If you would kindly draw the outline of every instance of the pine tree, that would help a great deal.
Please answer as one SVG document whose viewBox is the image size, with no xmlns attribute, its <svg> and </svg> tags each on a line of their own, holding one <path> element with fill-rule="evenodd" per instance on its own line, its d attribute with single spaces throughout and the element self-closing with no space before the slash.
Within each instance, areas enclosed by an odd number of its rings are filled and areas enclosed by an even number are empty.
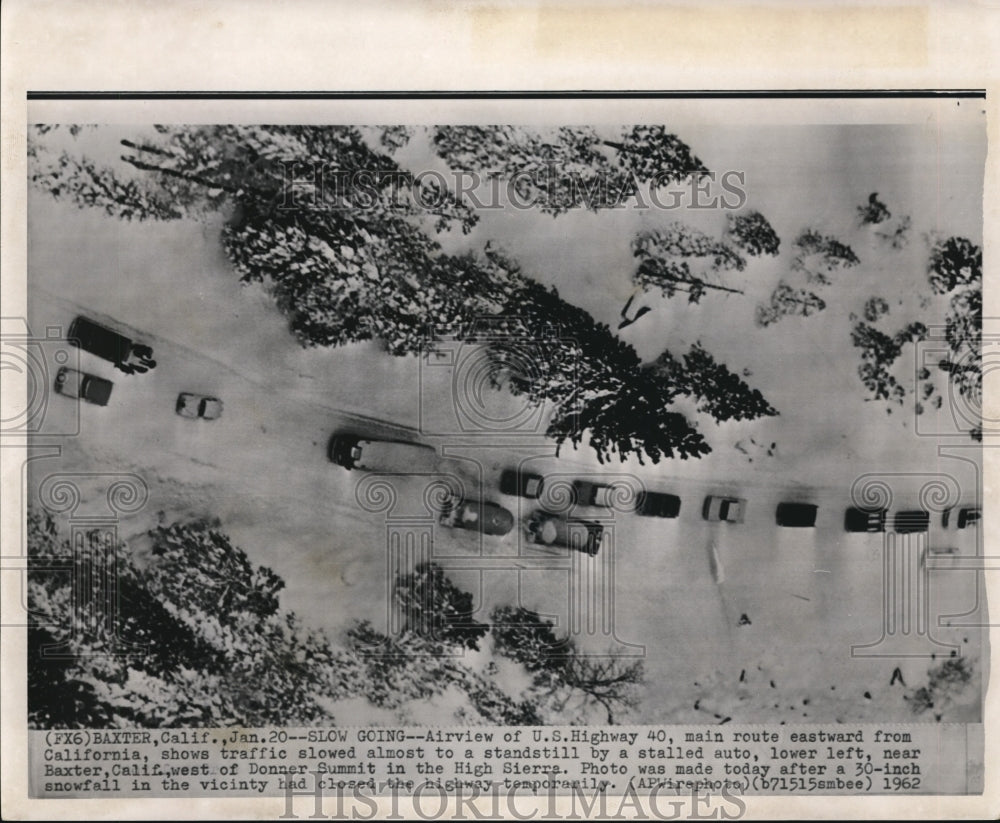
<svg viewBox="0 0 1000 823">
<path fill-rule="evenodd" d="M 520 205 L 537 207 L 540 211 L 556 216 L 580 207 L 596 211 L 618 206 L 637 193 L 637 181 L 657 188 L 707 172 L 704 165 L 679 138 L 661 126 L 636 126 L 625 130 L 617 141 L 602 139 L 594 129 L 562 127 L 545 131 L 536 131 L 514 126 L 441 126 L 434 129 L 432 140 L 438 155 L 456 169 L 509 181 L 514 199 Z M 618 162 L 616 169 L 606 151 L 613 149 Z"/>
<path fill-rule="evenodd" d="M 928 271 L 932 289 L 938 294 L 954 293 L 949 301 L 945 332 L 950 351 L 948 357 L 939 364 L 961 395 L 978 407 L 982 401 L 982 252 L 980 247 L 963 237 L 950 237 L 937 242 L 932 248 Z M 954 290 L 968 286 L 960 291 Z"/>
<path fill-rule="evenodd" d="M 903 404 L 906 394 L 906 390 L 889 371 L 900 355 L 905 344 L 925 339 L 928 329 L 921 323 L 915 322 L 907 325 L 891 337 L 867 323 L 857 322 L 850 333 L 853 345 L 861 350 L 862 363 L 859 367 L 859 374 L 864 384 L 872 394 L 872 399 L 889 401 L 899 405 Z"/>
<path fill-rule="evenodd" d="M 950 300 L 945 332 L 950 351 L 944 367 L 958 392 L 978 408 L 982 402 L 982 289 L 969 289 L 956 293 Z"/>
<path fill-rule="evenodd" d="M 699 340 L 685 355 L 682 365 L 668 352 L 664 352 L 651 366 L 653 370 L 683 386 L 684 392 L 699 400 L 699 411 L 709 414 L 717 421 L 736 420 L 750 420 L 765 416 L 773 416 L 779 414 L 765 399 L 759 390 L 750 388 L 743 380 L 724 365 L 716 362 L 713 356 L 702 347 Z"/>
<path fill-rule="evenodd" d="M 878 199 L 878 194 L 873 192 L 869 196 L 868 203 L 857 207 L 859 221 L 862 226 L 867 225 L 877 225 L 887 220 L 891 217 L 891 213 L 886 205 Z"/>
<path fill-rule="evenodd" d="M 766 327 L 787 316 L 799 316 L 808 317 L 826 308 L 826 302 L 816 294 L 805 289 L 795 289 L 782 279 L 772 293 L 768 304 L 757 305 L 755 319 L 758 326 Z"/>
<path fill-rule="evenodd" d="M 444 574 L 443 570 L 434 563 L 420 563 L 408 574 L 397 576 L 395 587 L 395 599 L 405 618 L 407 629 L 434 641 L 454 644 L 471 649 L 477 649 L 479 639 L 489 631 L 489 626 L 473 619 L 473 594 L 458 589 Z"/>
<path fill-rule="evenodd" d="M 966 238 L 958 237 L 950 237 L 936 243 L 932 248 L 928 270 L 931 285 L 936 294 L 946 294 L 959 286 L 980 285 L 982 280 L 982 250 Z"/>
<path fill-rule="evenodd" d="M 101 630 L 106 603 L 97 587 L 98 574 L 87 578 L 96 588 L 79 588 L 65 566 L 75 553 L 47 511 L 28 508 L 29 588 L 29 723 L 32 728 L 64 728 L 333 725 L 337 700 L 362 697 L 378 707 L 393 708 L 454 689 L 464 694 L 476 721 L 503 725 L 539 723 L 535 704 L 513 699 L 483 675 L 465 666 L 455 649 L 484 636 L 489 626 L 465 622 L 467 595 L 429 567 L 402 581 L 402 600 L 414 624 L 392 639 L 362 621 L 349 628 L 344 648 L 334 647 L 323 633 L 306 628 L 293 612 L 282 610 L 276 595 L 285 585 L 271 570 L 257 566 L 213 524 L 200 522 L 162 526 L 152 529 L 152 558 L 140 568 L 125 544 L 108 544 L 95 532 L 89 537 L 96 560 L 114 570 L 119 605 L 116 624 Z M 428 622 L 416 603 L 427 594 L 440 619 Z M 421 631 L 429 622 L 443 628 L 443 638 Z"/>
<path fill-rule="evenodd" d="M 728 215 L 728 227 L 727 232 L 736 246 L 751 256 L 769 255 L 774 256 L 778 255 L 781 241 L 770 224 L 760 212 L 752 210 L 741 215 Z"/>
<path fill-rule="evenodd" d="M 646 290 L 659 289 L 667 298 L 679 293 L 687 293 L 689 303 L 698 303 L 707 290 L 712 290 L 743 294 L 740 290 L 712 282 L 708 278 L 724 271 L 743 271 L 746 262 L 733 248 L 723 241 L 714 241 L 706 235 L 679 222 L 674 222 L 662 230 L 649 230 L 638 233 L 632 243 L 633 254 L 641 261 L 633 276 L 633 283 Z M 698 267 L 692 270 L 692 262 Z"/>
<path fill-rule="evenodd" d="M 553 631 L 554 625 L 535 612 L 524 608 L 498 607 L 492 614 L 494 651 L 519 663 L 533 676 L 532 703 L 549 704 L 560 718 L 564 718 L 567 705 L 575 699 L 585 708 L 598 705 L 605 712 L 607 724 L 616 723 L 616 713 L 633 708 L 637 705 L 637 693 L 643 682 L 644 668 L 642 661 L 628 663 L 624 659 L 610 655 L 596 656 L 582 653 L 571 638 L 558 638 Z"/>
</svg>

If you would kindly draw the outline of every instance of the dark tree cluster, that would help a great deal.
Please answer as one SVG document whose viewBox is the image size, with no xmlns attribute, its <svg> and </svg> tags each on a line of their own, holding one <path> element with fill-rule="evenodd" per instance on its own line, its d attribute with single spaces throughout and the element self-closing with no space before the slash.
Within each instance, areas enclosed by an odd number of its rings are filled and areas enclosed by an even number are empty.
<svg viewBox="0 0 1000 823">
<path fill-rule="evenodd" d="M 697 457 L 711 451 L 703 437 L 682 414 L 669 410 L 681 388 L 644 370 L 634 349 L 614 335 L 606 324 L 598 324 L 588 313 L 562 300 L 556 291 L 529 281 L 515 311 L 492 318 L 490 328 L 495 337 L 484 348 L 494 365 L 497 381 L 514 394 L 553 404 L 547 432 L 560 446 L 566 441 L 579 446 L 585 435 L 602 463 L 617 454 L 621 459 L 634 455 L 641 461 L 677 457 Z M 537 355 L 528 367 L 510 362 L 511 349 L 504 340 L 533 341 Z"/>
<path fill-rule="evenodd" d="M 877 225 L 887 220 L 891 217 L 891 213 L 887 206 L 878 197 L 877 192 L 872 192 L 866 204 L 857 207 L 859 221 L 861 225 Z"/>
<path fill-rule="evenodd" d="M 437 154 L 453 168 L 506 181 L 513 189 L 511 201 L 557 216 L 577 207 L 596 211 L 620 206 L 638 193 L 637 183 L 644 183 L 656 188 L 683 181 L 708 171 L 682 140 L 661 126 L 635 126 L 624 130 L 617 140 L 605 140 L 589 127 L 562 127 L 543 132 L 517 126 L 439 126 L 434 129 L 432 139 Z"/>
<path fill-rule="evenodd" d="M 830 281 L 829 276 L 838 270 L 854 267 L 861 262 L 850 246 L 831 236 L 826 236 L 814 229 L 807 229 L 800 234 L 795 243 L 797 253 L 791 264 L 792 270 L 802 272 L 805 276 L 808 282 L 814 282 L 820 285 L 829 285 Z"/>
<path fill-rule="evenodd" d="M 755 320 L 759 327 L 768 327 L 784 317 L 791 316 L 808 317 L 825 309 L 826 301 L 812 289 L 831 284 L 830 276 L 836 271 L 856 266 L 860 261 L 850 246 L 831 236 L 827 236 L 814 229 L 805 229 L 795 241 L 796 252 L 790 267 L 793 278 L 804 279 L 805 285 L 800 286 L 781 279 L 767 302 L 756 307 Z"/>
<path fill-rule="evenodd" d="M 902 352 L 904 345 L 926 339 L 927 329 L 923 323 L 915 322 L 907 325 L 891 337 L 866 322 L 856 322 L 851 332 L 852 344 L 861 350 L 862 363 L 859 367 L 859 376 L 874 400 L 884 400 L 897 405 L 903 405 L 907 391 L 896 379 L 890 371 Z"/>
<path fill-rule="evenodd" d="M 751 256 L 769 255 L 774 256 L 779 255 L 780 239 L 766 218 L 758 211 L 752 210 L 745 213 L 728 217 L 728 233 L 735 245 Z"/>
<path fill-rule="evenodd" d="M 361 696 L 376 706 L 391 709 L 456 688 L 465 694 L 474 713 L 470 721 L 505 725 L 539 723 L 535 707 L 528 699 L 514 700 L 483 675 L 463 664 L 456 649 L 474 648 L 490 626 L 470 620 L 472 596 L 456 588 L 435 565 L 427 565 L 397 579 L 397 601 L 402 604 L 409 625 L 398 636 L 388 637 L 362 621 L 349 628 L 345 648 L 334 647 L 323 633 L 306 628 L 294 613 L 281 608 L 276 595 L 285 585 L 270 569 L 259 567 L 211 523 L 199 522 L 158 527 L 151 531 L 151 561 L 138 566 L 129 548 L 94 532 L 76 549 L 61 535 L 49 512 L 31 507 L 28 512 L 29 602 L 28 661 L 29 724 L 34 728 L 181 727 L 331 725 L 336 721 L 334 701 Z M 116 588 L 118 610 L 108 613 L 109 592 L 103 584 L 110 579 Z M 86 567 L 95 570 L 82 587 L 71 570 Z"/>
<path fill-rule="evenodd" d="M 934 244 L 931 250 L 928 270 L 931 287 L 938 294 L 947 294 L 961 286 L 980 286 L 982 279 L 982 250 L 966 238 L 958 237 L 950 237 Z"/>
<path fill-rule="evenodd" d="M 330 721 L 325 701 L 363 690 L 357 676 L 323 636 L 304 627 L 294 613 L 281 611 L 274 595 L 284 584 L 268 569 L 257 567 L 209 523 L 195 523 L 156 528 L 151 533 L 154 560 L 140 569 L 127 546 L 109 542 L 95 531 L 81 550 L 59 536 L 55 521 L 46 511 L 31 509 L 28 516 L 29 596 L 32 617 L 29 628 L 29 722 L 36 728 L 306 725 Z M 67 558 L 100 572 L 89 576 L 83 591 L 66 570 Z M 108 612 L 107 572 L 112 572 L 118 595 L 118 613 Z"/>
<path fill-rule="evenodd" d="M 939 367 L 949 375 L 949 380 L 962 397 L 977 409 L 982 405 L 982 252 L 980 247 L 963 237 L 950 237 L 934 244 L 931 250 L 928 275 L 932 288 L 937 295 L 951 294 L 945 321 L 945 335 L 949 350 L 948 357 L 939 363 Z M 975 439 L 975 430 L 969 434 Z"/>
<path fill-rule="evenodd" d="M 699 401 L 698 411 L 709 414 L 717 421 L 738 420 L 750 420 L 765 416 L 774 416 L 778 414 L 758 390 L 750 388 L 740 377 L 715 360 L 698 342 L 693 345 L 683 358 L 683 363 L 679 362 L 668 352 L 664 352 L 648 368 L 660 377 L 675 382 L 684 388 L 684 392 Z"/>
<path fill-rule="evenodd" d="M 707 290 L 735 293 L 743 293 L 737 289 L 713 282 L 711 278 L 725 271 L 743 271 L 747 263 L 726 241 L 717 241 L 698 231 L 679 222 L 674 222 L 662 229 L 642 231 L 632 241 L 633 255 L 640 261 L 632 279 L 637 287 L 647 291 L 656 289 L 669 298 L 680 292 L 687 295 L 689 303 L 698 303 Z"/>
<path fill-rule="evenodd" d="M 616 723 L 616 713 L 637 706 L 639 688 L 643 682 L 644 668 L 642 661 L 629 662 L 623 658 L 610 655 L 590 655 L 582 652 L 571 638 L 558 638 L 554 631 L 554 624 L 533 611 L 520 607 L 498 607 L 491 616 L 494 651 L 521 664 L 533 677 L 533 690 L 539 699 L 544 695 L 559 714 L 563 713 L 571 702 L 578 701 L 585 707 L 589 704 L 601 706 L 609 724 Z"/>
</svg>

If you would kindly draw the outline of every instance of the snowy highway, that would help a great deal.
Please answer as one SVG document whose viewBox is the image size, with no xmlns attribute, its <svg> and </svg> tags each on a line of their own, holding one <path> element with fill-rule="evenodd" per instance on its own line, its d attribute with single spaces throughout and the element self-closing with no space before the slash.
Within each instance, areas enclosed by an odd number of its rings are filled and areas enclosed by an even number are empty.
<svg viewBox="0 0 1000 823">
<path fill-rule="evenodd" d="M 521 522 L 548 497 L 535 501 L 499 494 L 498 472 L 518 462 L 556 487 L 578 477 L 679 494 L 683 501 L 678 519 L 646 518 L 621 510 L 576 505 L 574 515 L 603 522 L 608 533 L 596 559 L 527 543 L 520 527 L 502 539 L 434 526 L 433 553 L 458 583 L 475 592 L 481 619 L 495 603 L 518 602 L 550 615 L 560 625 L 585 630 L 580 642 L 597 653 L 608 649 L 645 656 L 652 680 L 668 675 L 673 664 L 666 651 L 700 637 L 706 658 L 686 664 L 710 676 L 722 660 L 741 660 L 740 670 L 767 658 L 786 681 L 800 675 L 804 689 L 818 665 L 875 667 L 850 657 L 850 646 L 878 640 L 883 601 L 883 534 L 844 534 L 843 511 L 851 502 L 849 488 L 788 488 L 760 483 L 657 479 L 550 455 L 552 450 L 518 451 L 451 437 L 446 450 L 456 456 L 440 460 L 441 477 L 456 479 L 468 496 L 492 500 L 510 509 Z M 419 439 L 414 429 L 322 405 L 313 394 L 276 387 L 162 336 L 144 334 L 88 306 L 36 290 L 32 305 L 32 327 L 67 327 L 78 312 L 126 330 L 154 347 L 158 366 L 148 374 L 128 376 L 88 352 L 78 351 L 80 369 L 116 383 L 109 406 L 102 408 L 52 394 L 42 433 L 70 431 L 78 414 L 80 433 L 66 454 L 79 450 L 149 479 L 152 511 L 165 488 L 196 487 L 206 515 L 219 517 L 252 558 L 275 569 L 288 583 L 287 598 L 309 623 L 335 631 L 351 618 L 387 621 L 387 583 L 393 571 L 386 547 L 386 512 L 366 511 L 357 501 L 367 476 L 335 466 L 326 455 L 330 434 L 344 430 L 393 439 Z M 974 579 L 967 573 L 946 575 L 947 587 L 935 589 L 931 614 L 961 613 L 975 606 Z M 210 394 L 224 400 L 225 412 L 217 421 L 188 420 L 175 414 L 174 403 L 181 390 Z M 748 498 L 745 524 L 704 522 L 701 503 L 710 492 Z M 430 517 L 423 498 L 429 477 L 391 477 L 399 498 L 393 516 Z M 774 525 L 775 506 L 786 499 L 819 505 L 816 529 L 781 529 Z M 957 544 L 965 555 L 976 553 L 976 529 L 943 531 L 937 514 L 928 537 L 931 545 Z M 580 586 L 602 591 L 605 603 L 578 603 Z M 836 631 L 845 631 L 840 654 L 831 654 L 828 640 Z M 869 633 L 858 636 L 858 615 L 867 613 Z M 907 664 L 915 678 L 925 663 L 920 657 Z M 653 625 L 641 617 L 651 612 L 663 613 Z M 770 646 L 776 636 L 782 637 L 780 650 Z"/>
</svg>

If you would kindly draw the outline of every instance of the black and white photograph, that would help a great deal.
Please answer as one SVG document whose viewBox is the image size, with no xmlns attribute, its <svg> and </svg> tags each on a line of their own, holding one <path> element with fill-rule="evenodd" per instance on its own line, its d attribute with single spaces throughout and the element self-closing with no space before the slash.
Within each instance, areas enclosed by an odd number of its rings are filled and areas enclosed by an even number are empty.
<svg viewBox="0 0 1000 823">
<path fill-rule="evenodd" d="M 31 443 L 61 446 L 28 464 L 29 606 L 29 721 L 34 728 L 373 725 L 977 722 L 981 719 L 985 608 L 971 559 L 980 554 L 982 200 L 985 122 L 976 98 L 932 101 L 932 124 L 754 125 L 665 122 L 605 125 L 126 125 L 43 123 L 30 125 L 28 326 L 47 374 Z M 94 573 L 95 600 L 84 604 L 57 561 L 97 542 L 118 590 L 111 639 L 77 625 L 97 618 L 108 581 Z M 137 654 L 89 654 L 86 645 L 113 642 Z M 115 534 L 77 525 L 102 515 L 116 520 Z M 44 654 L 58 645 L 73 649 L 73 662 Z"/>
<path fill-rule="evenodd" d="M 852 92 L 391 92 L 146 94 L 31 92 L 26 103 L 23 314 L 4 310 L 0 340 L 4 384 L 24 392 L 3 405 L 4 460 L 15 459 L 21 499 L 5 503 L 4 569 L 20 576 L 28 797 L 42 799 L 270 798 L 286 811 L 338 818 L 344 798 L 472 799 L 539 799 L 571 820 L 597 813 L 625 820 L 619 796 L 670 820 L 668 795 L 736 819 L 763 796 L 981 795 L 988 788 L 986 710 L 991 661 L 985 456 L 997 428 L 982 399 L 996 335 L 983 328 L 987 106 L 982 88 Z"/>
</svg>

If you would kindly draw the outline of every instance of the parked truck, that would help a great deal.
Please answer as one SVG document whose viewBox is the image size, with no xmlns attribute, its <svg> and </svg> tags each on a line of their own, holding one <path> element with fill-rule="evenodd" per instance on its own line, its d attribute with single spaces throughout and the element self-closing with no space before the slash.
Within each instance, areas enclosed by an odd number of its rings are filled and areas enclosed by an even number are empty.
<svg viewBox="0 0 1000 823">
<path fill-rule="evenodd" d="M 152 347 L 134 341 L 129 337 L 81 315 L 76 317 L 70 325 L 67 335 L 68 342 L 103 359 L 107 360 L 126 371 L 143 371 L 155 366 Z"/>
<path fill-rule="evenodd" d="M 429 445 L 403 441 L 384 440 L 349 434 L 336 434 L 331 437 L 328 449 L 328 456 L 331 461 L 349 470 L 358 470 L 372 472 L 428 473 L 436 472 L 438 459 L 436 450 Z"/>
</svg>

